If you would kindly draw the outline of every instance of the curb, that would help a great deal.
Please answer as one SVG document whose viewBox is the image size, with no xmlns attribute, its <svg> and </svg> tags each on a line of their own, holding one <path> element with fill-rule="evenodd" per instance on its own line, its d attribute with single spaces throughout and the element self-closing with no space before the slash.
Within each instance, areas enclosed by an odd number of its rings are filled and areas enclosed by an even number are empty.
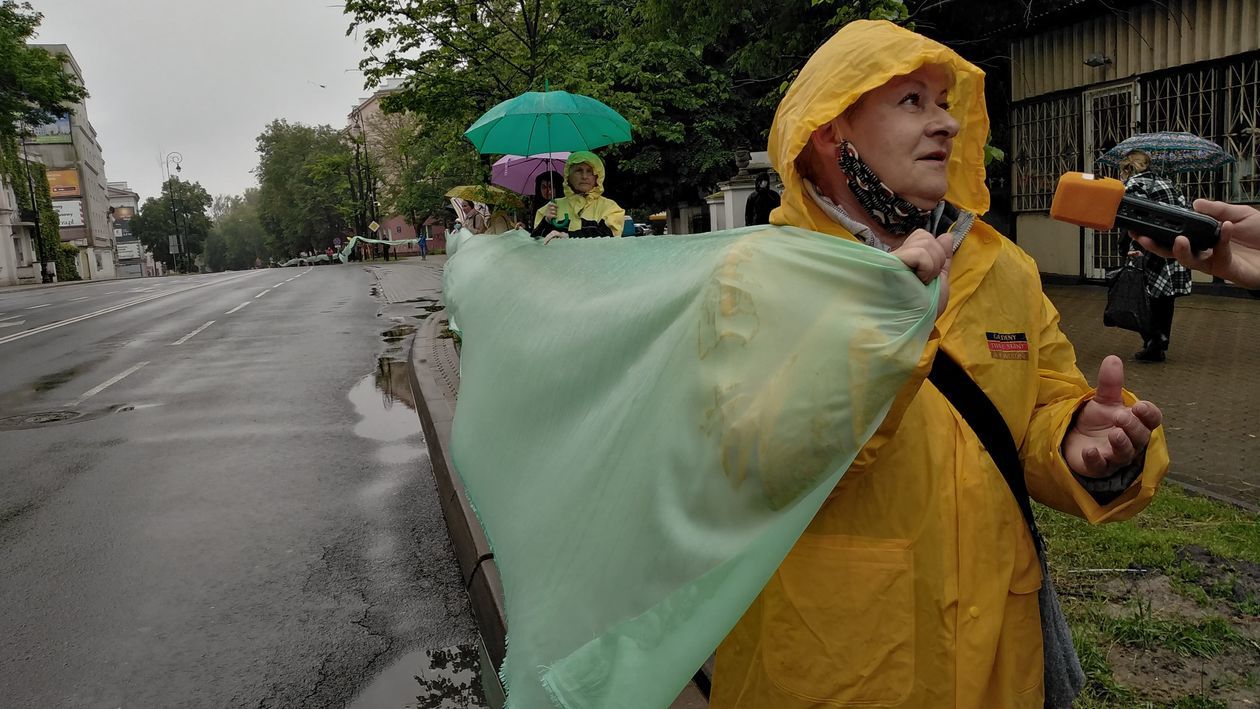
<svg viewBox="0 0 1260 709">
<path fill-rule="evenodd" d="M 452 341 L 438 337 L 438 324 L 446 314 L 444 310 L 433 313 L 418 330 L 411 347 L 411 384 L 429 453 L 442 507 L 465 587 L 470 599 L 478 627 L 495 670 L 502 665 L 505 651 L 506 627 L 501 579 L 486 537 L 468 501 L 466 493 L 449 454 L 449 441 L 455 406 L 454 394 L 458 386 L 457 373 L 441 372 L 439 376 L 448 381 L 440 381 L 433 373 L 444 362 L 457 362 Z"/>
</svg>

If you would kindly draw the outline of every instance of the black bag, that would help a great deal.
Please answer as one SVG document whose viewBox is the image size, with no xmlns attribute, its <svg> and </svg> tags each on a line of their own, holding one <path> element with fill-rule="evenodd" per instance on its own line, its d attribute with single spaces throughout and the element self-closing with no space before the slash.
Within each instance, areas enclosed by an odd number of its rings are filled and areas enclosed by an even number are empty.
<svg viewBox="0 0 1260 709">
<path fill-rule="evenodd" d="M 1043 581 L 1038 596 L 1043 639 L 1044 705 L 1045 709 L 1069 709 L 1085 685 L 1085 675 L 1073 644 L 1070 629 L 1062 612 L 1046 561 L 1044 542 L 1036 526 L 1018 449 L 1008 427 L 997 408 L 979 386 L 954 359 L 942 350 L 937 350 L 928 379 L 954 407 L 974 432 L 1001 472 L 1019 507 L 1031 534 L 1042 569 Z"/>
<path fill-rule="evenodd" d="M 1103 318 L 1104 325 L 1134 331 L 1144 336 L 1149 333 L 1152 319 L 1149 301 L 1146 292 L 1146 274 L 1138 261 L 1130 259 L 1117 271 L 1109 276 L 1108 298 Z"/>
</svg>

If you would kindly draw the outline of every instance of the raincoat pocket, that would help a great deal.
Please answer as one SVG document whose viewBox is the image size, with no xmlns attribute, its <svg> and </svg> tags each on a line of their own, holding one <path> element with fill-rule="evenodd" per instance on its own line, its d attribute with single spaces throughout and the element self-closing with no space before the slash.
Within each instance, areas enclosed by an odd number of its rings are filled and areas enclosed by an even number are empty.
<svg viewBox="0 0 1260 709">
<path fill-rule="evenodd" d="M 1005 687 L 1000 687 L 998 693 L 1004 697 L 1002 704 L 1013 709 L 1035 709 L 1042 706 L 1043 656 L 1043 643 L 1038 594 L 1034 592 L 1020 593 L 1012 589 L 1008 596 L 1000 633 L 999 650 L 996 654 L 992 677 L 1001 684 L 1010 683 Z"/>
<path fill-rule="evenodd" d="M 905 701 L 912 689 L 915 676 L 913 556 L 908 541 L 806 533 L 796 544 L 766 588 L 766 610 L 763 655 L 767 673 L 780 690 L 799 698 L 832 706 L 896 706 Z"/>
</svg>

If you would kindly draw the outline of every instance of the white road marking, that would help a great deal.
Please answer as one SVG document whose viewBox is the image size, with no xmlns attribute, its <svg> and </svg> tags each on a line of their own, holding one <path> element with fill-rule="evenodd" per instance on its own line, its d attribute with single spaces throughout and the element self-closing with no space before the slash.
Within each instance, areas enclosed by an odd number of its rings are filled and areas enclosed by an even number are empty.
<svg viewBox="0 0 1260 709">
<path fill-rule="evenodd" d="M 273 288 L 279 287 L 283 285 L 284 283 L 285 282 L 281 282 L 274 285 Z"/>
<path fill-rule="evenodd" d="M 89 296 L 82 296 L 84 297 L 80 297 L 71 299 L 71 302 L 80 301 L 89 298 Z"/>
<path fill-rule="evenodd" d="M 266 289 L 261 292 L 255 296 L 253 297 L 256 299 L 261 297 L 265 295 L 270 292 L 270 289 Z"/>
<path fill-rule="evenodd" d="M 138 364 L 114 377 L 91 389 L 69 404 L 71 408 L 79 405 L 87 399 L 98 394 L 105 389 L 113 385 L 147 365 L 150 362 L 146 361 Z"/>
<path fill-rule="evenodd" d="M 199 284 L 137 298 L 81 315 L 58 321 L 0 338 L 0 345 L 6 344 L 27 337 L 80 322 L 158 299 L 213 285 L 228 283 L 254 275 L 254 273 L 245 273 L 239 277 Z"/>
<path fill-rule="evenodd" d="M 243 303 L 226 312 L 225 314 L 232 314 L 244 308 L 250 304 L 250 300 Z"/>
<path fill-rule="evenodd" d="M 203 331 L 214 323 L 215 321 L 212 320 L 207 322 L 193 331 L 171 344 L 173 346 L 179 345 L 183 344 L 196 335 Z"/>
<path fill-rule="evenodd" d="M 0 321 L 0 328 L 18 326 L 25 324 L 25 320 L 18 320 L 14 322 L 4 322 L 11 319 L 9 318 L 5 318 L 4 321 Z"/>
<path fill-rule="evenodd" d="M 33 306 L 31 306 L 24 309 L 28 310 L 37 309 L 45 307 L 48 307 L 53 304 L 49 303 L 48 304 L 44 304 Z"/>
<path fill-rule="evenodd" d="M 123 291 L 111 291 L 113 292 L 108 292 L 104 294 L 106 295 L 110 295 L 120 293 Z"/>
<path fill-rule="evenodd" d="M 3 321 L 15 319 L 22 316 L 18 315 L 13 315 L 6 317 L 0 318 L 0 321 Z"/>
</svg>

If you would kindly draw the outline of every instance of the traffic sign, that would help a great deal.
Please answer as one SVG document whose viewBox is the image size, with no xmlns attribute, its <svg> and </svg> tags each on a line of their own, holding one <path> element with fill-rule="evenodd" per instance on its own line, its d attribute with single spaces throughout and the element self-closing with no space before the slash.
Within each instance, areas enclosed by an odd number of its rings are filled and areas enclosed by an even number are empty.
<svg viewBox="0 0 1260 709">
<path fill-rule="evenodd" d="M 373 232 L 377 232 L 379 230 L 380 226 L 376 221 L 372 221 L 368 226 L 369 231 Z"/>
</svg>

